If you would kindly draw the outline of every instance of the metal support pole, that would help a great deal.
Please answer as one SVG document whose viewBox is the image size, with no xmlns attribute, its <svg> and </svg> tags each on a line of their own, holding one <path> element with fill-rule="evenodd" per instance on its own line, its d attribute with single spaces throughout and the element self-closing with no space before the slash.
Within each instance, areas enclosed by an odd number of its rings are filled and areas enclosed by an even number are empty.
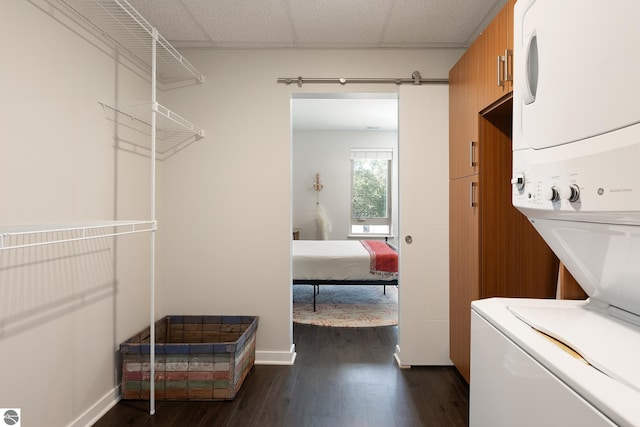
<svg viewBox="0 0 640 427">
<path fill-rule="evenodd" d="M 155 235 L 156 231 L 155 222 L 156 164 L 156 116 L 157 112 L 156 87 L 156 46 L 158 37 L 158 33 L 157 29 L 153 28 L 152 33 L 152 50 L 151 54 L 152 58 L 151 83 L 151 102 L 152 106 L 151 117 L 151 218 L 153 225 L 153 229 L 151 233 L 150 268 L 150 414 L 155 415 Z"/>
</svg>

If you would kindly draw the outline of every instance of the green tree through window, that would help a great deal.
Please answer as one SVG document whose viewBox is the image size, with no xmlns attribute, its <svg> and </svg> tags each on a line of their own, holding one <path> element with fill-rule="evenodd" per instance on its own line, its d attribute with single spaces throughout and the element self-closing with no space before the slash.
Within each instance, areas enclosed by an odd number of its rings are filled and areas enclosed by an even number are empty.
<svg viewBox="0 0 640 427">
<path fill-rule="evenodd" d="M 383 218 L 387 217 L 388 209 L 388 199 L 387 194 L 388 190 L 388 161 L 375 159 L 355 159 L 353 166 L 353 196 L 352 217 L 361 219 L 368 218 Z"/>
<path fill-rule="evenodd" d="M 351 224 L 350 235 L 372 235 L 389 236 L 391 231 L 391 164 L 393 153 L 392 149 L 351 149 Z"/>
</svg>

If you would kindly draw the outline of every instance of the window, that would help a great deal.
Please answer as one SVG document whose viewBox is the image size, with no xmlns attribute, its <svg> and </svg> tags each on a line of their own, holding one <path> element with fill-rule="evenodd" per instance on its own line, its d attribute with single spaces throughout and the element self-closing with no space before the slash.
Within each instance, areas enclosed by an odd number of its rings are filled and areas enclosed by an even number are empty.
<svg viewBox="0 0 640 427">
<path fill-rule="evenodd" d="M 387 236 L 391 234 L 391 167 L 393 150 L 389 149 L 351 149 L 351 212 L 350 235 L 382 235 Z"/>
</svg>

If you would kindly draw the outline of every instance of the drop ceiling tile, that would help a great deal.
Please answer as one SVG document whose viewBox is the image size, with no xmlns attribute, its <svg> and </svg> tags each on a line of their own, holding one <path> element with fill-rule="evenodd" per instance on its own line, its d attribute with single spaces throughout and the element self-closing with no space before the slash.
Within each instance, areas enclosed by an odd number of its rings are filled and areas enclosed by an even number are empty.
<svg viewBox="0 0 640 427">
<path fill-rule="evenodd" d="M 129 2 L 152 26 L 156 27 L 162 36 L 166 39 L 172 41 L 206 42 L 209 43 L 210 39 L 201 29 L 181 1 L 171 0 L 129 0 Z"/>
<path fill-rule="evenodd" d="M 286 4 L 281 0 L 263 0 L 259 1 L 245 0 L 183 0 L 185 6 L 214 43 L 216 47 L 237 47 L 258 45 L 269 46 L 292 45 L 295 41 Z"/>
<path fill-rule="evenodd" d="M 483 24 L 487 14 L 497 12 L 504 2 L 503 0 L 477 0 L 472 2 L 456 0 L 405 0 L 395 2 L 390 14 L 387 30 L 384 37 L 384 44 L 389 45 L 420 45 L 424 47 L 433 46 L 466 46 L 477 36 L 477 32 L 484 28 Z"/>
<path fill-rule="evenodd" d="M 340 0 L 289 0 L 293 20 L 298 41 L 300 46 L 327 45 L 364 46 L 370 45 L 374 46 L 380 43 L 382 36 L 383 30 L 392 1 L 386 0 L 352 0 L 348 1 Z"/>
</svg>

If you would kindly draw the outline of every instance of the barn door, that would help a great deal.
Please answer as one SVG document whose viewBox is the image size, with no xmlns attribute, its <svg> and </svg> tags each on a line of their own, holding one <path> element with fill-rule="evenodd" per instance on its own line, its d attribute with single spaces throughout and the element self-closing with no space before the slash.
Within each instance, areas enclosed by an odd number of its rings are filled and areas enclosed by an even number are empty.
<svg viewBox="0 0 640 427">
<path fill-rule="evenodd" d="M 448 85 L 432 85 L 410 86 L 400 86 L 399 105 L 399 241 L 400 251 L 399 334 L 395 357 L 400 365 L 450 365 L 449 355 L 449 329 L 448 218 Z"/>
</svg>

